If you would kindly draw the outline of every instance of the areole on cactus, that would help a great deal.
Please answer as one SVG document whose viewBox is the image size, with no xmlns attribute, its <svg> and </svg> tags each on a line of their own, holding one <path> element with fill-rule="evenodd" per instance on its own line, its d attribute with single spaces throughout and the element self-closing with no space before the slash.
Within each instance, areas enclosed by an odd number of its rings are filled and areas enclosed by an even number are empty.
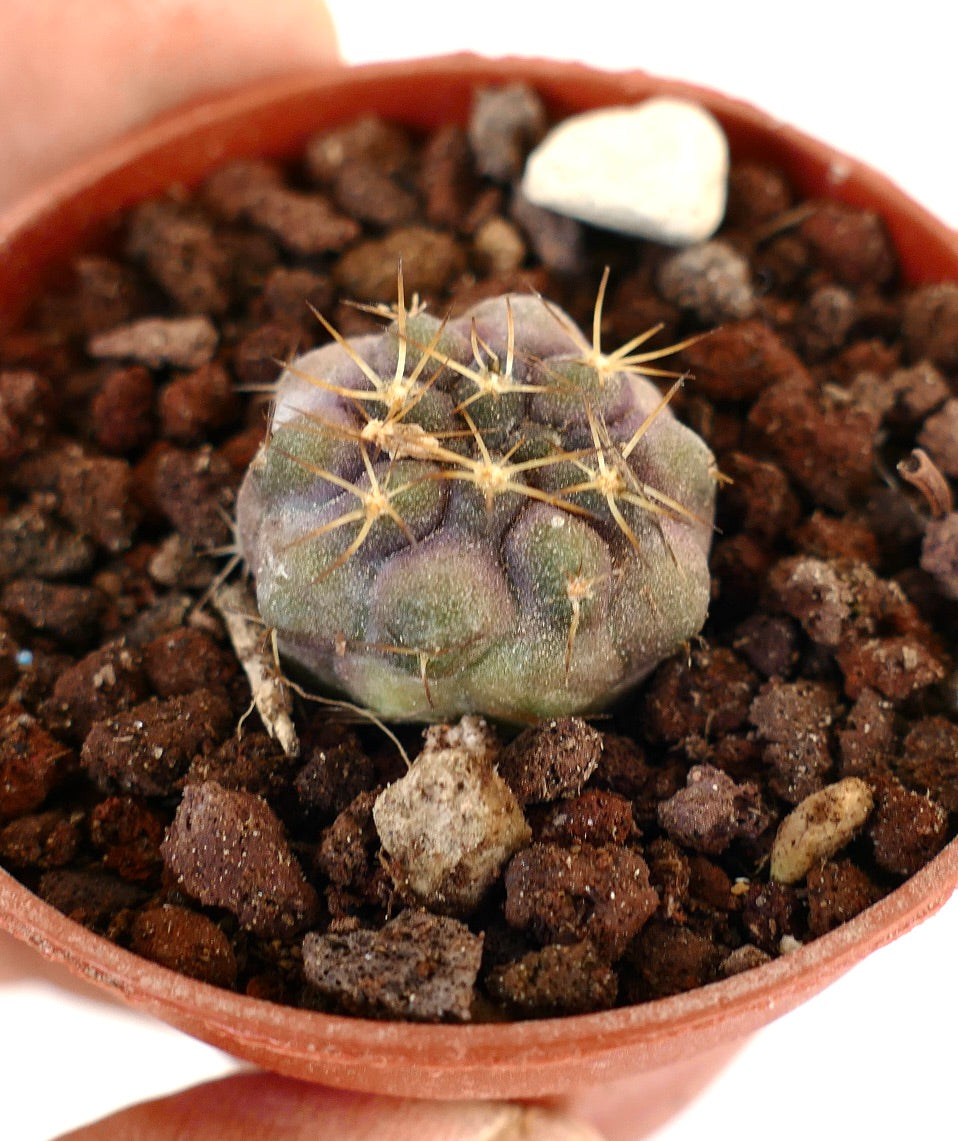
<svg viewBox="0 0 958 1141">
<path fill-rule="evenodd" d="M 598 291 L 591 342 L 559 307 L 536 295 L 511 294 L 484 301 L 455 319 L 441 320 L 405 303 L 400 272 L 397 306 L 384 312 L 385 330 L 346 340 L 320 315 L 332 341 L 292 361 L 277 384 L 269 433 L 243 481 L 237 509 L 238 534 L 264 623 L 273 630 L 284 666 L 388 719 L 438 721 L 473 712 L 513 722 L 603 709 L 700 630 L 706 616 L 716 472 L 710 449 L 668 407 L 675 385 L 663 394 L 646 376 L 674 377 L 651 363 L 682 346 L 645 350 L 656 329 L 644 331 L 614 353 L 602 353 L 599 329 L 607 274 Z"/>
</svg>

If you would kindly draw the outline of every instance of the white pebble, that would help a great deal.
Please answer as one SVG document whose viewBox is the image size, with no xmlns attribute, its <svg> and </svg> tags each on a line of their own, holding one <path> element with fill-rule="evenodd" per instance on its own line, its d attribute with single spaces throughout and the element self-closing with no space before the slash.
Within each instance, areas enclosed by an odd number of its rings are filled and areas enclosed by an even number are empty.
<svg viewBox="0 0 958 1141">
<path fill-rule="evenodd" d="M 466 716 L 455 726 L 433 726 L 428 730 L 425 747 L 405 776 L 388 786 L 374 802 L 373 819 L 382 844 L 391 859 L 391 872 L 403 891 L 447 913 L 467 914 L 476 907 L 513 853 L 530 841 L 531 833 L 513 793 L 494 769 L 495 741 L 481 718 Z"/>
<path fill-rule="evenodd" d="M 780 883 L 790 884 L 800 882 L 818 861 L 828 859 L 847 844 L 860 830 L 872 811 L 874 799 L 869 785 L 859 778 L 849 777 L 827 786 L 805 798 L 781 823 L 772 845 L 770 860 L 770 879 Z"/>
<path fill-rule="evenodd" d="M 680 246 L 706 240 L 717 230 L 725 211 L 729 159 L 727 139 L 715 118 L 697 103 L 665 97 L 646 100 L 638 105 L 597 110 L 570 117 L 555 127 L 529 156 L 522 185 L 523 195 L 535 204 L 606 229 Z"/>
</svg>

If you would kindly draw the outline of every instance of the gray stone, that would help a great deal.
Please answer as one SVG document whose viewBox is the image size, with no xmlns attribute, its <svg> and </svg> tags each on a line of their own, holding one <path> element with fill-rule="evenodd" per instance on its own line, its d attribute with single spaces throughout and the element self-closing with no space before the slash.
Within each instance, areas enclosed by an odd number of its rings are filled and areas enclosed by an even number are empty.
<svg viewBox="0 0 958 1141">
<path fill-rule="evenodd" d="M 302 948 L 305 976 L 320 995 L 340 1009 L 363 1016 L 399 1018 L 414 1021 L 470 1021 L 477 974 L 481 963 L 483 939 L 457 920 L 408 909 L 378 931 L 360 930 L 338 934 L 307 934 Z"/>
<path fill-rule="evenodd" d="M 141 319 L 98 334 L 89 341 L 87 348 L 91 356 L 100 359 L 123 359 L 136 361 L 155 369 L 166 365 L 187 369 L 196 369 L 212 360 L 218 338 L 216 329 L 206 315 L 174 318 L 152 317 Z"/>
<path fill-rule="evenodd" d="M 691 246 L 674 254 L 663 263 L 657 277 L 658 290 L 664 298 L 684 309 L 692 310 L 703 323 L 710 324 L 747 318 L 755 312 L 755 301 L 748 262 L 738 251 L 722 240 L 715 240 Z"/>
</svg>

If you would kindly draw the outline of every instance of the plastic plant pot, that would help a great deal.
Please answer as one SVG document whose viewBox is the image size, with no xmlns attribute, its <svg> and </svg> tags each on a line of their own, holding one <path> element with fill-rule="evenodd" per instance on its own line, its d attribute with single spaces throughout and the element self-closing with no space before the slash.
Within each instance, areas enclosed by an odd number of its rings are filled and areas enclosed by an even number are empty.
<svg viewBox="0 0 958 1141">
<path fill-rule="evenodd" d="M 260 1067 L 300 1079 L 358 1091 L 437 1098 L 543 1098 L 642 1075 L 650 1090 L 650 1126 L 672 1111 L 714 1073 L 749 1034 L 811 997 L 871 952 L 907 931 L 943 905 L 958 882 L 958 840 L 915 875 L 860 916 L 788 955 L 734 977 L 673 997 L 601 1013 L 512 1023 L 456 1026 L 389 1023 L 288 1008 L 200 984 L 133 955 L 61 915 L 4 872 L 0 872 L 0 927 L 132 1005 Z M 73 253 L 96 245 L 125 208 L 174 184 L 195 185 L 217 165 L 231 158 L 292 156 L 315 131 L 372 111 L 420 129 L 466 118 L 475 86 L 521 80 L 534 84 L 556 116 L 668 93 L 701 101 L 722 122 L 735 158 L 763 159 L 780 166 L 801 194 L 831 197 L 880 212 L 897 247 L 905 281 L 913 284 L 958 278 L 958 238 L 873 170 L 737 101 L 695 87 L 638 73 L 604 74 L 573 65 L 521 60 L 490 61 L 458 56 L 411 64 L 370 66 L 274 82 L 183 109 L 124 139 L 19 203 L 0 222 L 0 326 L 15 322 Z"/>
</svg>

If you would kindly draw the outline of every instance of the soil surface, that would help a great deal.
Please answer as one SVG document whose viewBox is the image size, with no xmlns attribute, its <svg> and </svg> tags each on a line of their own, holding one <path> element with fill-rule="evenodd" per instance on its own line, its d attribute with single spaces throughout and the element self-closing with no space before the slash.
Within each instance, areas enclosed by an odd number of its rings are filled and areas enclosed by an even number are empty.
<svg viewBox="0 0 958 1141">
<path fill-rule="evenodd" d="M 131 211 L 110 248 L 84 253 L 23 327 L 0 340 L 0 864 L 56 908 L 138 954 L 215 985 L 278 1002 L 387 1018 L 466 1020 L 554 1016 L 652 1000 L 755 967 L 846 922 L 918 870 L 955 834 L 958 811 L 958 528 L 949 481 L 958 478 L 958 284 L 905 288 L 881 218 L 832 201 L 801 201 L 777 169 L 733 162 L 725 225 L 698 256 L 600 232 L 524 204 L 513 188 L 538 110 L 533 111 L 490 133 L 445 126 L 425 137 L 370 119 L 323 134 L 287 167 L 241 162 Z M 382 327 L 378 317 L 348 302 L 393 304 L 400 255 L 406 290 L 441 315 L 506 291 L 540 291 L 590 330 L 599 281 L 610 267 L 601 338 L 610 350 L 657 324 L 656 346 L 708 333 L 663 366 L 690 373 L 672 407 L 710 443 L 723 477 L 712 560 L 712 606 L 704 632 L 604 719 L 567 719 L 485 739 L 482 749 L 510 806 L 510 849 L 483 890 L 425 899 L 400 859 L 384 852 L 374 805 L 407 768 L 394 743 L 374 727 L 297 697 L 298 758 L 287 757 L 250 711 L 250 688 L 209 594 L 231 548 L 234 495 L 267 427 L 269 389 L 285 358 L 328 339 L 311 305 L 346 335 Z M 410 758 L 422 749 L 421 729 L 398 730 Z"/>
</svg>

